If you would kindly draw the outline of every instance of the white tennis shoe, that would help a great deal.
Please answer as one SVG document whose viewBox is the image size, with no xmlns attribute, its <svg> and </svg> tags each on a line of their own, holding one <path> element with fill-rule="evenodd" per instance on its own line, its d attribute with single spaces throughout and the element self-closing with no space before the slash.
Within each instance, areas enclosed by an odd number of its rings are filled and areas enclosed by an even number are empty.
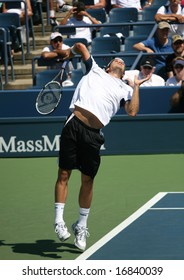
<svg viewBox="0 0 184 280">
<path fill-rule="evenodd" d="M 72 230 L 75 236 L 74 243 L 75 246 L 81 250 L 84 251 L 86 247 L 86 238 L 90 236 L 89 231 L 88 233 L 88 228 L 79 226 L 76 221 L 72 226 Z"/>
<path fill-rule="evenodd" d="M 60 6 L 59 7 L 59 12 L 66 12 L 73 8 L 74 7 L 69 5 L 69 4 L 66 3 Z"/>
<path fill-rule="evenodd" d="M 66 227 L 65 223 L 57 223 L 59 224 L 55 224 L 55 232 L 60 240 L 60 241 L 64 241 L 68 239 L 71 235 L 68 231 L 67 227 Z"/>
</svg>

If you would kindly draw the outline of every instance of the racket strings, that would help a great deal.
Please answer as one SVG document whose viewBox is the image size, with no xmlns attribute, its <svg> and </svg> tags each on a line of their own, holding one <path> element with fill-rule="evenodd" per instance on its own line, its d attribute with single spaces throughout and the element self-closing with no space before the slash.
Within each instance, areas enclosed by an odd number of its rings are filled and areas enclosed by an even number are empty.
<svg viewBox="0 0 184 280">
<path fill-rule="evenodd" d="M 60 100 L 61 96 L 61 87 L 59 83 L 55 81 L 53 82 L 48 83 L 39 95 L 38 99 L 37 100 L 37 107 L 41 113 L 45 113 L 50 112 L 55 108 Z"/>
</svg>

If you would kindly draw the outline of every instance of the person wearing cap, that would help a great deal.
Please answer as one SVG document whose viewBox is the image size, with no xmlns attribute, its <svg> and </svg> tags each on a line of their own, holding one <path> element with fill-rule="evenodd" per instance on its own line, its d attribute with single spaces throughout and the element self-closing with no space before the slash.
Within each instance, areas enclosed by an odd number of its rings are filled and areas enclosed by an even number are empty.
<svg viewBox="0 0 184 280">
<path fill-rule="evenodd" d="M 184 57 L 184 42 L 183 38 L 179 35 L 178 36 L 177 34 L 172 36 L 172 47 L 174 52 L 166 57 L 166 69 L 167 77 L 169 78 L 173 76 L 174 75 L 173 68 L 173 59 L 177 57 L 177 56 Z"/>
<path fill-rule="evenodd" d="M 157 11 L 155 15 L 155 20 L 157 23 L 161 21 L 168 21 L 172 23 L 170 32 L 172 35 L 177 34 L 181 35 L 183 38 L 184 34 L 184 25 L 179 23 L 184 23 L 184 9 L 181 5 L 181 0 L 169 0 L 167 4 L 160 7 Z M 175 24 L 178 23 L 180 24 Z"/>
<path fill-rule="evenodd" d="M 83 25 L 81 26 L 92 24 L 100 24 L 101 22 L 97 20 L 97 19 L 93 17 L 86 11 L 85 4 L 82 2 L 77 2 L 77 1 L 73 3 L 73 8 L 67 12 L 65 17 L 61 20 L 60 24 L 63 25 L 71 25 L 78 26 Z M 76 28 L 76 34 L 68 36 L 71 38 L 86 38 L 88 42 L 88 44 L 91 44 L 92 38 L 92 31 L 87 27 L 80 27 Z"/>
<path fill-rule="evenodd" d="M 81 55 L 86 71 L 77 86 L 74 93 L 69 108 L 72 114 L 68 117 L 61 134 L 61 138 L 59 156 L 59 167 L 57 180 L 55 186 L 55 231 L 58 237 L 62 241 L 67 240 L 71 235 L 64 220 L 64 212 L 68 190 L 68 182 L 73 169 L 78 169 L 81 173 L 81 184 L 78 201 L 79 203 L 79 216 L 77 220 L 72 226 L 72 230 L 75 236 L 74 243 L 76 247 L 83 251 L 86 249 L 86 240 L 89 235 L 87 223 L 90 211 L 93 193 L 94 179 L 98 171 L 100 164 L 100 149 L 104 142 L 104 137 L 101 129 L 109 124 L 112 117 L 117 113 L 121 106 L 125 109 L 126 113 L 131 117 L 135 117 L 139 109 L 139 88 L 141 84 L 150 78 L 149 74 L 144 79 L 138 80 L 135 76 L 134 84 L 134 88 L 127 85 L 122 81 L 125 69 L 125 62 L 120 58 L 116 57 L 108 64 L 105 70 L 98 66 L 85 45 L 81 43 L 75 43 L 67 52 L 65 59 L 69 59 L 77 55 Z"/>
<path fill-rule="evenodd" d="M 166 81 L 166 85 L 169 86 L 180 86 L 182 82 L 184 79 L 184 58 L 182 57 L 176 57 L 173 61 L 174 76 L 170 78 L 169 77 Z"/>
<path fill-rule="evenodd" d="M 154 37 L 145 40 L 141 42 L 139 42 L 133 45 L 133 48 L 137 50 L 146 52 L 150 54 L 153 53 L 158 53 L 156 54 L 163 53 L 172 53 L 173 51 L 171 44 L 171 38 L 167 35 L 169 35 L 170 27 L 169 23 L 163 21 L 158 23 L 156 32 Z M 160 68 L 165 67 L 166 56 L 164 55 L 157 55 L 155 56 L 155 61 L 156 73 Z"/>
<path fill-rule="evenodd" d="M 50 36 L 50 45 L 44 47 L 41 53 L 41 56 L 45 59 L 54 60 L 55 62 L 55 64 L 51 66 L 47 67 L 50 69 L 60 69 L 62 64 L 63 57 L 65 56 L 65 51 L 71 47 L 63 43 L 63 38 L 61 33 L 57 32 L 53 32 Z M 73 84 L 73 83 L 70 78 L 73 67 L 72 62 L 69 62 L 66 69 L 67 75 L 68 76 L 66 81 L 63 82 L 63 86 L 72 86 Z"/>
<path fill-rule="evenodd" d="M 150 79 L 141 84 L 141 87 L 160 86 L 165 86 L 165 81 L 163 78 L 156 74 L 154 74 L 155 68 L 155 64 L 153 59 L 149 58 L 144 58 L 141 63 L 140 66 L 140 70 L 126 70 L 123 79 L 128 81 L 128 83 L 130 86 L 134 86 L 134 82 L 132 81 L 132 77 L 137 76 L 139 80 L 143 79 L 143 78 L 147 77 L 148 73 L 150 75 Z"/>
</svg>

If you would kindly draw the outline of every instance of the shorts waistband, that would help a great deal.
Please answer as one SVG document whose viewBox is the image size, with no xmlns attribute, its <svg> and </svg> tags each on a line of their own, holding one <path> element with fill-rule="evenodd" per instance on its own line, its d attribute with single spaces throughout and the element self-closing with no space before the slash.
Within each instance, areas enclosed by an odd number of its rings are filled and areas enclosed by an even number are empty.
<svg viewBox="0 0 184 280">
<path fill-rule="evenodd" d="M 97 129 L 90 127 L 87 125 L 74 115 L 73 118 L 81 124 L 82 126 L 91 131 L 98 133 L 100 132 L 100 129 Z"/>
</svg>

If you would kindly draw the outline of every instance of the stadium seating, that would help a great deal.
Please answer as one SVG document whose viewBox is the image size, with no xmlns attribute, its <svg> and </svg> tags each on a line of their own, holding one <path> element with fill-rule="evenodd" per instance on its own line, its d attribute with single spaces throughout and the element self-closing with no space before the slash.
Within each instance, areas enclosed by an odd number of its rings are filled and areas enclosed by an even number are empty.
<svg viewBox="0 0 184 280">
<path fill-rule="evenodd" d="M 137 25 L 133 26 L 133 34 L 134 36 L 138 36 L 143 34 L 149 36 L 150 32 L 152 31 L 154 26 L 155 26 L 155 23 L 151 24 L 143 25 Z"/>
<path fill-rule="evenodd" d="M 156 6 L 160 7 L 167 4 L 168 0 L 155 0 L 152 2 L 152 6 Z"/>
<path fill-rule="evenodd" d="M 132 38 L 132 36 L 125 38 L 124 45 L 124 51 L 127 52 L 140 52 L 140 51 L 133 49 L 133 45 L 146 39 L 147 39 L 147 36 L 145 35 L 140 35 L 136 36 L 133 36 Z"/>
<path fill-rule="evenodd" d="M 67 35 L 68 38 L 69 35 L 73 35 L 76 34 L 76 28 L 74 26 L 66 25 L 58 25 L 60 26 L 55 26 L 54 29 L 55 33 L 57 31 L 61 33 L 63 35 Z"/>
<path fill-rule="evenodd" d="M 79 42 L 83 43 L 86 47 L 88 47 L 88 43 L 86 38 L 64 38 L 63 42 L 65 42 L 63 43 L 70 46 L 70 47 L 74 45 L 75 43 Z"/>
<path fill-rule="evenodd" d="M 138 21 L 138 10 L 135 8 L 114 8 L 110 10 L 109 15 L 109 23 L 119 23 L 134 22 Z M 116 29 L 116 33 L 120 32 L 121 33 L 126 37 L 129 36 L 129 33 L 131 29 L 131 27 L 127 25 L 128 26 L 119 27 L 119 30 L 117 26 Z"/>
<path fill-rule="evenodd" d="M 10 30 L 11 28 L 11 27 L 16 29 L 17 36 L 19 43 L 20 41 L 20 46 L 22 59 L 22 63 L 25 64 L 25 57 L 23 43 L 21 35 L 21 31 L 22 29 L 19 16 L 17 13 L 0 13 L 0 26 L 3 27 L 7 30 L 7 29 Z M 9 30 L 10 35 L 11 37 L 11 33 Z M 12 42 L 13 44 L 13 41 Z"/>
<path fill-rule="evenodd" d="M 13 61 L 11 53 L 11 44 L 9 36 L 9 34 L 5 28 L 1 27 L 0 28 L 0 48 L 1 64 L 5 65 L 4 66 L 5 72 L 5 83 L 8 83 L 9 79 L 8 74 L 8 64 L 10 64 L 11 68 L 11 77 L 13 81 L 14 79 L 14 68 Z M 2 77 L 1 75 L 1 88 L 3 88 L 3 84 Z"/>
<path fill-rule="evenodd" d="M 34 29 L 32 17 L 30 16 L 31 17 L 27 17 L 27 19 L 29 27 L 29 34 L 28 34 L 31 38 L 32 36 L 32 42 L 33 50 L 35 50 L 35 42 Z M 21 7 L 21 2 L 20 0 L 18 1 L 8 1 L 4 2 L 6 3 L 6 8 L 9 9 L 20 9 Z M 28 32 L 27 30 L 28 26 L 26 26 L 26 31 Z M 27 13 L 25 13 L 25 18 L 27 15 Z M 12 15 L 12 13 L 9 14 L 13 16 L 15 15 Z M 27 43 L 28 45 L 28 42 Z"/>
<path fill-rule="evenodd" d="M 57 69 L 51 69 L 53 70 L 48 69 L 47 70 L 36 73 L 36 74 L 33 81 L 33 86 L 37 87 L 35 88 L 40 88 L 40 89 L 53 79 L 59 72 L 59 70 Z"/>
<path fill-rule="evenodd" d="M 120 39 L 117 37 L 97 37 L 93 39 L 91 46 L 91 52 L 92 54 L 99 53 L 111 53 L 120 52 Z"/>
<path fill-rule="evenodd" d="M 100 23 L 105 23 L 107 21 L 107 17 L 106 12 L 104 8 L 101 8 L 97 9 L 86 9 L 86 13 L 87 11 L 91 16 L 96 18 L 98 20 L 102 22 Z"/>
<path fill-rule="evenodd" d="M 142 14 L 142 20 L 145 21 L 154 21 L 154 18 L 157 11 L 159 7 L 155 5 L 156 6 L 151 6 L 147 8 L 143 9 Z"/>
<path fill-rule="evenodd" d="M 109 21 L 110 23 L 125 22 L 138 21 L 138 10 L 135 8 L 113 8 L 109 13 Z"/>
</svg>

